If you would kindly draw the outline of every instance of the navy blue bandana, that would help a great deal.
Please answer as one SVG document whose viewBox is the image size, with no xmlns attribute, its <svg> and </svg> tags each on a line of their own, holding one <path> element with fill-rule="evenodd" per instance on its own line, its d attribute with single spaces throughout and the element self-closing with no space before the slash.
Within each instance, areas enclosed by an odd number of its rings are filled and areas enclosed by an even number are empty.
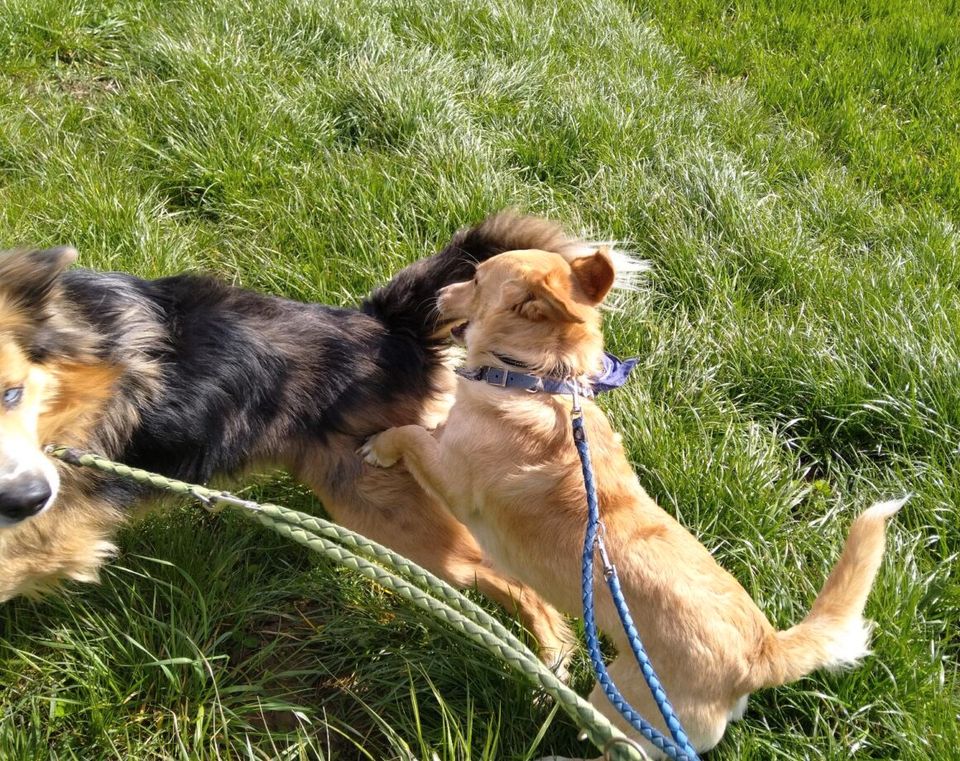
<svg viewBox="0 0 960 761">
<path fill-rule="evenodd" d="M 627 381 L 630 373 L 638 363 L 639 358 L 620 359 L 610 353 L 604 352 L 603 358 L 603 368 L 600 374 L 591 378 L 590 382 L 594 393 L 601 393 L 611 391 L 624 385 Z"/>
</svg>

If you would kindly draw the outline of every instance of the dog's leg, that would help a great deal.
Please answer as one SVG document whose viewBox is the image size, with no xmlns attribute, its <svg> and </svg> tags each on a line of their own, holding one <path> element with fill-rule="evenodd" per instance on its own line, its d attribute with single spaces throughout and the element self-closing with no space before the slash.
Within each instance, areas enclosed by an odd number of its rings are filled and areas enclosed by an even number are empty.
<svg viewBox="0 0 960 761">
<path fill-rule="evenodd" d="M 456 474 L 463 472 L 463 468 L 457 467 L 449 461 L 448 453 L 428 431 L 419 425 L 406 425 L 388 429 L 370 438 L 360 451 L 369 463 L 382 467 L 390 467 L 402 459 L 406 468 L 423 488 L 441 500 L 456 514 L 462 497 L 462 480 L 456 479 Z"/>
<path fill-rule="evenodd" d="M 475 583 L 480 591 L 509 610 L 518 609 L 525 627 L 536 637 L 541 647 L 541 657 L 564 680 L 568 678 L 567 664 L 575 647 L 576 640 L 564 617 L 531 590 L 494 572 L 487 563 L 471 558 L 462 568 L 448 568 L 448 572 L 462 580 L 457 584 L 461 587 Z M 362 450 L 367 461 L 377 465 L 390 466 L 402 458 L 407 470 L 423 488 L 454 511 L 462 498 L 459 487 L 452 475 L 462 470 L 445 461 L 444 452 L 435 438 L 421 426 L 409 425 L 387 430 L 371 438 Z"/>
<path fill-rule="evenodd" d="M 501 575 L 482 558 L 478 561 L 473 560 L 452 570 L 461 581 L 457 586 L 464 587 L 475 585 L 481 593 L 495 601 L 508 611 L 517 614 L 524 626 L 533 636 L 539 644 L 539 656 L 564 683 L 569 679 L 569 662 L 577 646 L 577 640 L 565 617 L 541 598 L 532 589 Z"/>
<path fill-rule="evenodd" d="M 474 587 L 512 613 L 518 610 L 522 622 L 539 642 L 541 656 L 563 679 L 566 660 L 576 640 L 564 617 L 529 588 L 500 574 L 488 561 L 471 533 L 441 502 L 425 493 L 406 469 L 398 468 L 386 469 L 367 467 L 354 454 L 352 445 L 339 457 L 329 457 L 336 447 L 312 448 L 289 464 L 301 480 L 312 487 L 334 520 L 344 526 L 386 546 L 417 563 L 459 589 Z"/>
<path fill-rule="evenodd" d="M 459 589 L 474 587 L 512 614 L 518 615 L 525 628 L 531 633 L 538 643 L 540 657 L 563 682 L 569 679 L 568 663 L 576 647 L 576 638 L 563 615 L 537 595 L 534 591 L 517 581 L 502 575 L 485 560 L 478 546 L 467 547 L 461 543 L 461 550 L 458 554 L 444 558 L 442 576 Z M 465 533 L 467 529 L 458 523 Z"/>
<path fill-rule="evenodd" d="M 704 701 L 696 685 L 688 685 L 686 690 L 676 688 L 668 689 L 675 712 L 680 719 L 692 746 L 700 753 L 710 750 L 719 742 L 723 735 L 727 724 L 730 706 Z M 621 637 L 617 643 L 619 654 L 608 666 L 608 672 L 628 703 L 653 725 L 666 734 L 667 730 L 657 706 L 647 685 L 630 652 L 628 643 Z M 607 698 L 601 686 L 596 684 L 589 697 L 590 703 L 624 733 L 638 743 L 652 760 L 665 759 L 666 755 L 638 735 Z"/>
</svg>

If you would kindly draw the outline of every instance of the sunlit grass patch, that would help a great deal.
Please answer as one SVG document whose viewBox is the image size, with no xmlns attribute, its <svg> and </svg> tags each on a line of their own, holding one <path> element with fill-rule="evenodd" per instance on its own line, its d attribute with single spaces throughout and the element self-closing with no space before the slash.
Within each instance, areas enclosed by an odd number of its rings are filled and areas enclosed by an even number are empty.
<svg viewBox="0 0 960 761">
<path fill-rule="evenodd" d="M 653 265 L 639 292 L 606 323 L 610 348 L 642 358 L 631 384 L 605 401 L 641 480 L 663 506 L 690 527 L 782 627 L 802 617 L 834 559 L 853 515 L 875 498 L 914 493 L 890 532 L 890 550 L 867 613 L 876 620 L 875 655 L 850 674 L 813 676 L 791 687 L 759 693 L 712 758 L 952 758 L 958 746 L 957 637 L 960 474 L 960 323 L 958 239 L 939 180 L 911 189 L 870 161 L 847 168 L 832 138 L 775 113 L 761 83 L 701 74 L 699 57 L 673 49 L 667 9 L 652 21 L 612 0 L 567 1 L 555 7 L 481 0 L 421 4 L 276 0 L 268 3 L 48 2 L 20 0 L 0 7 L 0 245 L 74 243 L 85 265 L 156 276 L 186 269 L 211 271 L 238 283 L 297 298 L 349 305 L 406 263 L 437 249 L 456 228 L 505 206 L 550 216 L 600 239 L 615 237 Z M 528 759 L 547 751 L 589 755 L 569 721 L 538 701 L 521 677 L 377 588 L 232 515 L 213 518 L 187 507 L 128 530 L 102 584 L 39 603 L 16 601 L 0 612 L 0 758 L 361 758 Z M 293 507 L 320 510 L 304 492 L 281 480 L 252 492 Z M 579 660 L 574 684 L 585 693 L 591 678 Z M 801 34 L 797 58 L 813 55 Z"/>
</svg>

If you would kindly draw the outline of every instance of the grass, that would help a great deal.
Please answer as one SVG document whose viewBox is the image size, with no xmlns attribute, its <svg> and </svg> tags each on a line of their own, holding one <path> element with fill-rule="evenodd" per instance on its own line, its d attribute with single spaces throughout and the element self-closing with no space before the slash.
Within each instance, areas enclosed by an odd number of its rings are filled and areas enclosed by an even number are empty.
<svg viewBox="0 0 960 761">
<path fill-rule="evenodd" d="M 655 265 L 646 288 L 606 326 L 611 349 L 643 357 L 631 386 L 606 402 L 644 485 L 710 547 L 780 627 L 800 619 L 834 559 L 852 514 L 877 497 L 914 494 L 891 530 L 888 557 L 867 611 L 877 622 L 875 653 L 860 669 L 758 693 L 711 759 L 960 759 L 959 612 L 960 270 L 950 188 L 951 112 L 939 108 L 957 88 L 956 57 L 948 54 L 915 128 L 943 171 L 910 169 L 911 135 L 864 119 L 862 132 L 893 147 L 877 153 L 847 142 L 852 112 L 815 76 L 792 111 L 771 96 L 801 80 L 756 30 L 766 15 L 740 10 L 737 22 L 681 35 L 685 5 L 628 7 L 614 0 L 571 0 L 552 7 L 509 0 L 192 2 L 11 0 L 0 7 L 0 245 L 74 243 L 86 265 L 155 276 L 185 269 L 208 270 L 253 288 L 331 303 L 352 303 L 404 264 L 437 248 L 455 228 L 508 204 L 621 240 Z M 380 590 L 231 515 L 214 518 L 187 507 L 125 531 L 122 555 L 97 587 L 73 588 L 67 596 L 5 605 L 0 620 L 0 758 L 311 758 L 530 759 L 548 751 L 587 755 L 569 721 L 537 703 L 523 680 Z M 798 63 L 821 57 L 814 43 L 833 46 L 823 69 L 857 103 L 861 54 L 850 16 L 823 5 L 823 35 L 794 37 Z M 753 77 L 706 62 L 692 44 L 742 50 Z M 316 509 L 307 493 L 282 479 L 252 492 L 295 507 Z M 892 101 L 905 102 L 928 77 L 882 75 Z M 574 683 L 585 692 L 591 682 L 581 659 Z M 919 29 L 941 17 L 916 10 Z M 876 41 L 888 63 L 900 48 Z"/>
<path fill-rule="evenodd" d="M 955 30 L 960 22 L 960 6 L 952 0 L 920 1 L 865 0 L 855 3 L 820 0 L 799 4 L 784 0 L 751 3 L 726 0 L 630 0 L 643 16 L 656 20 L 667 39 L 678 46 L 703 76 L 728 80 L 740 78 L 768 108 L 783 115 L 795 128 L 807 131 L 861 183 L 893 202 L 940 206 L 956 220 L 960 209 L 960 136 L 955 106 L 960 95 L 960 45 Z"/>
</svg>

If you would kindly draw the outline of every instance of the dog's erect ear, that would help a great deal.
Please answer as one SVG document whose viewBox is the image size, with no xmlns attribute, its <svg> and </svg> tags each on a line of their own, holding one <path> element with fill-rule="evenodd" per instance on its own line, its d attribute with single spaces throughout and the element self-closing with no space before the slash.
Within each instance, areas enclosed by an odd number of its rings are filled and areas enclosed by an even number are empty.
<svg viewBox="0 0 960 761">
<path fill-rule="evenodd" d="M 592 256 L 579 257 L 571 261 L 570 265 L 574 278 L 579 285 L 581 290 L 593 306 L 601 303 L 613 285 L 616 277 L 614 266 L 607 247 L 601 247 Z"/>
<path fill-rule="evenodd" d="M 0 292 L 6 293 L 20 306 L 31 311 L 42 312 L 62 271 L 76 259 L 77 253 L 72 247 L 62 246 L 50 249 L 27 252 L 21 251 L 0 255 Z"/>
<path fill-rule="evenodd" d="M 573 312 L 568 298 L 560 290 L 553 288 L 547 280 L 531 283 L 521 280 L 515 280 L 505 284 L 503 288 L 504 300 L 512 309 L 525 318 L 534 321 L 547 321 L 581 323 L 585 321 Z"/>
</svg>

